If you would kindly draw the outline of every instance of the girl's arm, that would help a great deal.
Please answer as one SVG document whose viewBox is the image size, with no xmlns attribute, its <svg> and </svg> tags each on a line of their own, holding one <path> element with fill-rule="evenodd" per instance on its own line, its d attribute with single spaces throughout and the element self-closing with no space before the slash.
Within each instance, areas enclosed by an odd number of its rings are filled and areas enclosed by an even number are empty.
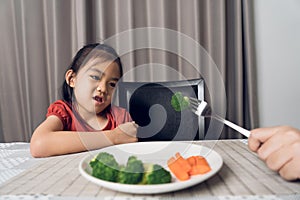
<svg viewBox="0 0 300 200">
<path fill-rule="evenodd" d="M 122 124 L 113 130 L 94 132 L 63 131 L 63 125 L 61 121 L 57 116 L 51 115 L 43 122 L 38 126 L 34 132 L 30 142 L 30 150 L 33 157 L 44 157 L 58 155 L 81 152 L 84 151 L 97 149 L 116 144 L 135 142 L 137 141 L 136 134 L 136 129 L 137 127 L 134 122 L 130 122 Z"/>
</svg>

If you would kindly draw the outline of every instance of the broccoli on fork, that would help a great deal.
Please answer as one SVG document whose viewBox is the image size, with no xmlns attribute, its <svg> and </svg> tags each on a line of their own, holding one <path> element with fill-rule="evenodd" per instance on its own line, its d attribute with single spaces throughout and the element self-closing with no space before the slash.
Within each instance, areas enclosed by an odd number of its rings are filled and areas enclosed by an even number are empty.
<svg viewBox="0 0 300 200">
<path fill-rule="evenodd" d="M 190 105 L 190 101 L 188 97 L 187 96 L 183 96 L 181 92 L 177 92 L 172 96 L 171 100 L 171 104 L 175 111 L 179 111 L 177 112 L 187 109 Z"/>
</svg>

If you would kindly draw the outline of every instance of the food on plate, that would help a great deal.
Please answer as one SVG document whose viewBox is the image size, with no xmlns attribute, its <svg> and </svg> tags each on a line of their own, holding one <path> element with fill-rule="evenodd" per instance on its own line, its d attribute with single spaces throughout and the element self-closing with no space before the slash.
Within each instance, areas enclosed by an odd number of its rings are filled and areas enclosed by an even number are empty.
<svg viewBox="0 0 300 200">
<path fill-rule="evenodd" d="M 115 159 L 114 156 L 108 153 L 104 152 L 103 152 L 101 153 L 100 153 L 93 159 L 89 163 L 93 170 L 92 171 L 92 176 L 96 177 L 103 180 L 114 182 L 118 181 L 117 180 L 118 175 L 119 171 L 119 165 Z"/>
<path fill-rule="evenodd" d="M 176 177 L 178 179 L 181 181 L 188 180 L 190 177 L 188 173 L 182 169 L 182 166 L 178 164 L 179 163 L 175 161 L 177 160 L 173 157 L 168 160 L 168 166 L 171 171 Z"/>
<path fill-rule="evenodd" d="M 130 156 L 127 161 L 126 165 L 121 165 L 115 160 L 114 156 L 106 152 L 100 152 L 95 158 L 90 161 L 90 165 L 92 169 L 92 176 L 103 180 L 120 183 L 127 184 L 156 184 L 171 183 L 171 173 L 158 164 L 144 163 L 135 156 Z"/>
<path fill-rule="evenodd" d="M 130 156 L 128 159 L 126 166 L 121 166 L 118 174 L 118 178 L 117 182 L 127 184 L 137 184 L 141 182 L 143 177 L 144 170 L 144 166 L 141 160 L 139 160 L 134 156 Z"/>
<path fill-rule="evenodd" d="M 187 96 L 183 96 L 181 92 L 175 92 L 173 96 L 172 94 L 171 103 L 171 105 L 175 111 L 182 111 L 188 108 L 189 108 L 190 104 L 190 101 L 188 97 Z"/>
<path fill-rule="evenodd" d="M 168 166 L 171 171 L 176 177 L 178 179 L 182 181 L 190 179 L 191 176 L 196 175 L 208 173 L 208 172 L 212 170 L 204 156 L 191 156 L 186 159 L 182 157 L 180 153 L 178 151 L 175 155 L 175 157 L 171 157 L 167 162 Z"/>
<path fill-rule="evenodd" d="M 152 164 L 146 163 L 148 164 L 144 164 L 145 170 L 145 172 L 143 176 L 142 184 L 157 184 L 170 183 L 171 181 L 171 173 L 165 169 L 161 166 L 157 164 Z"/>
<path fill-rule="evenodd" d="M 188 158 L 190 163 L 192 167 L 190 171 L 189 172 L 190 175 L 195 175 L 209 173 L 207 172 L 211 171 L 211 168 L 208 163 L 206 159 L 202 156 L 192 156 Z"/>
</svg>

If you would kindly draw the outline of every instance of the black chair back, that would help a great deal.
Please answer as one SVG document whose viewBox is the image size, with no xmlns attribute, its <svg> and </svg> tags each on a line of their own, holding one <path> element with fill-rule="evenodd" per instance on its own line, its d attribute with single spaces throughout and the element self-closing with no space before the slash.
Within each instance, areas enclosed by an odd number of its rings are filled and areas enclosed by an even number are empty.
<svg viewBox="0 0 300 200">
<path fill-rule="evenodd" d="M 119 99 L 119 106 L 120 106 L 128 110 L 133 120 L 139 125 L 138 134 L 139 141 L 169 141 L 173 140 L 177 141 L 192 140 L 200 140 L 204 138 L 205 132 L 205 119 L 197 116 L 188 109 L 178 112 L 173 109 L 171 105 L 171 98 L 175 92 L 181 92 L 184 96 L 188 96 L 196 98 L 200 100 L 204 100 L 204 83 L 203 79 L 192 79 L 194 80 L 163 82 L 119 82 L 117 91 Z"/>
</svg>

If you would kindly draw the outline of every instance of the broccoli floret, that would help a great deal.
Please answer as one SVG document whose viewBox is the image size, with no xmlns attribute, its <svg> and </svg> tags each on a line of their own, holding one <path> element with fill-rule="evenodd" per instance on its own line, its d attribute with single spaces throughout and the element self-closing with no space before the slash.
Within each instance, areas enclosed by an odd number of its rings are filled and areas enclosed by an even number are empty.
<svg viewBox="0 0 300 200">
<path fill-rule="evenodd" d="M 101 152 L 93 159 L 89 163 L 92 168 L 92 176 L 104 180 L 108 181 L 121 183 L 126 184 L 154 184 L 171 183 L 171 176 L 170 172 L 166 170 L 161 166 L 157 164 L 146 164 L 139 160 L 134 156 L 129 157 L 125 166 L 118 164 L 113 155 L 105 152 Z"/>
<path fill-rule="evenodd" d="M 114 182 L 118 181 L 117 180 L 119 168 L 119 165 L 115 159 L 113 155 L 110 154 L 105 152 L 101 152 L 92 160 L 89 163 L 92 168 L 92 176 L 96 177 L 103 180 Z"/>
<path fill-rule="evenodd" d="M 171 99 L 171 104 L 175 111 L 179 111 L 178 112 L 186 109 L 190 106 L 190 102 L 188 97 L 184 96 L 183 96 L 181 92 L 178 92 L 174 93 L 174 94 Z"/>
<path fill-rule="evenodd" d="M 128 159 L 126 166 L 122 166 L 119 172 L 118 177 L 118 181 L 119 183 L 130 184 L 137 184 L 141 182 L 143 177 L 144 169 L 144 167 L 142 161 L 137 159 L 135 156 L 130 156 Z"/>
<path fill-rule="evenodd" d="M 144 164 L 145 170 L 141 184 L 159 184 L 170 183 L 171 181 L 171 173 L 163 168 L 163 167 L 157 164 Z"/>
</svg>

